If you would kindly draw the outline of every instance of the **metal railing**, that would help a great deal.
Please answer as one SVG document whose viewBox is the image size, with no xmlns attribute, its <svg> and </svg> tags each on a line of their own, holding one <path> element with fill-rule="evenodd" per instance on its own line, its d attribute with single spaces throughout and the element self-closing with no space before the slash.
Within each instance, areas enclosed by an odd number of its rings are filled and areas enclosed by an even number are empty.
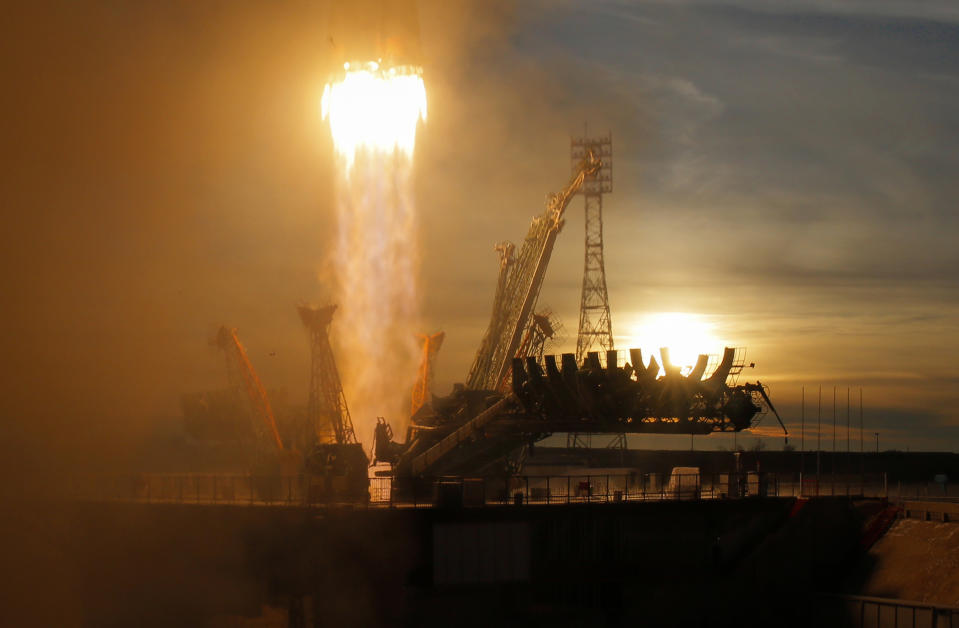
<svg viewBox="0 0 959 628">
<path fill-rule="evenodd" d="M 889 483 L 889 497 L 897 500 L 912 499 L 919 499 L 927 501 L 937 500 L 948 501 L 959 501 L 959 483 L 919 482 L 902 482 L 898 481 Z"/>
<path fill-rule="evenodd" d="M 699 500 L 749 497 L 886 496 L 885 474 L 857 474 L 853 476 L 820 477 L 818 482 L 803 481 L 800 474 L 745 473 L 693 474 L 624 473 L 618 474 L 532 475 L 515 476 L 508 478 L 440 478 L 434 481 L 438 485 L 460 486 L 465 505 L 502 504 L 602 503 L 632 501 Z"/>
<path fill-rule="evenodd" d="M 901 627 L 920 628 L 948 628 L 959 627 L 959 608 L 898 599 L 851 595 L 829 594 L 819 594 L 813 599 L 814 625 L 846 625 L 858 628 L 897 628 Z M 841 620 L 841 624 L 829 623 Z"/>
<path fill-rule="evenodd" d="M 116 501 L 133 501 L 150 503 L 211 504 L 232 504 L 301 505 L 309 500 L 309 479 L 306 475 L 288 476 L 265 476 L 246 474 L 139 474 L 131 476 L 102 476 L 78 484 L 73 493 L 78 499 Z"/>
<path fill-rule="evenodd" d="M 506 477 L 449 477 L 403 481 L 388 477 L 370 477 L 369 501 L 362 500 L 362 504 L 376 507 L 427 507 L 435 505 L 485 506 L 490 505 L 600 503 L 701 500 L 753 497 L 889 496 L 884 474 L 807 477 L 794 473 L 631 473 L 590 473 L 563 475 L 526 475 Z M 66 498 L 93 501 L 130 501 L 150 503 L 282 505 L 296 506 L 328 504 L 330 500 L 317 491 L 317 478 L 305 475 L 267 476 L 244 474 L 182 474 L 155 474 L 79 476 L 44 482 L 36 491 L 24 487 L 22 497 Z"/>
</svg>

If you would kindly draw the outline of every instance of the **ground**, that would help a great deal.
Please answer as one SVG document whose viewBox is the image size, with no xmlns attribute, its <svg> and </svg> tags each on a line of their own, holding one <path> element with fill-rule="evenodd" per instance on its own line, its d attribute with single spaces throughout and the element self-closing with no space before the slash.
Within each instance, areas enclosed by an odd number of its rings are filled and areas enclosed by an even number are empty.
<svg viewBox="0 0 959 628">
<path fill-rule="evenodd" d="M 865 562 L 871 566 L 871 572 L 866 576 L 861 593 L 865 595 L 896 598 L 942 605 L 959 606 L 959 524 L 924 521 L 913 519 L 902 519 L 897 521 L 871 549 Z"/>
</svg>

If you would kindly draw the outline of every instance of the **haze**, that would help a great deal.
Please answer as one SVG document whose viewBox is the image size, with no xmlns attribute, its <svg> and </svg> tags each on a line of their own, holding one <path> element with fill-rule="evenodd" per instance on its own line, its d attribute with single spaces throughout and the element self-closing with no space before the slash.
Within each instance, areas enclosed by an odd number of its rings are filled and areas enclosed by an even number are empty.
<svg viewBox="0 0 959 628">
<path fill-rule="evenodd" d="M 419 3 L 430 120 L 418 133 L 415 182 L 422 243 L 423 332 L 446 331 L 433 390 L 442 395 L 466 374 L 488 319 L 497 266 L 493 243 L 521 239 L 531 218 L 568 177 L 569 136 L 584 124 L 613 133 L 615 191 L 605 201 L 607 275 L 614 333 L 620 341 L 644 313 L 683 312 L 703 315 L 757 365 L 747 376 L 767 383 L 789 427 L 798 435 L 800 386 L 822 386 L 831 413 L 831 386 L 864 388 L 867 434 L 879 430 L 883 448 L 959 450 L 956 214 L 959 112 L 959 12 L 949 3 L 656 3 Z M 25 3 L 8 9 L 2 41 L 4 178 L 3 321 L 5 463 L 22 468 L 135 465 L 143 444 L 180 434 L 179 394 L 224 386 L 223 364 L 206 340 L 219 323 L 235 325 L 267 387 L 286 389 L 291 403 L 305 403 L 309 347 L 293 305 L 326 298 L 324 261 L 333 242 L 332 147 L 318 110 L 329 54 L 322 3 L 102 2 Z M 539 301 L 561 316 L 573 346 L 582 272 L 582 206 L 573 202 Z M 719 436 L 696 447 L 729 446 Z M 645 437 L 633 445 L 657 447 L 662 441 Z"/>
</svg>

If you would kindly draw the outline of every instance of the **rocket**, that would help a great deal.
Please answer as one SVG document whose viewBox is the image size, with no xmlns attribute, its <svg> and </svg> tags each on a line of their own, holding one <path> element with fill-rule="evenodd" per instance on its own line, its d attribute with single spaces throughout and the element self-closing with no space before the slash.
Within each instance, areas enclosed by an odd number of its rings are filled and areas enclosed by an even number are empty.
<svg viewBox="0 0 959 628">
<path fill-rule="evenodd" d="M 347 66 L 365 66 L 373 62 L 382 68 L 420 67 L 421 63 L 419 16 L 415 0 L 340 0 L 334 2 L 330 8 L 329 21 L 329 39 L 332 49 L 332 72 L 337 75 Z"/>
<path fill-rule="evenodd" d="M 349 172 L 359 151 L 371 149 L 388 155 L 398 151 L 410 157 L 413 153 L 417 126 L 420 120 L 426 120 L 426 92 L 422 75 L 418 15 L 415 2 L 411 0 L 360 0 L 349 3 L 338 3 L 330 8 L 330 40 L 333 52 L 329 78 L 321 100 L 321 111 L 324 119 L 329 119 L 335 150 L 343 159 Z"/>
</svg>

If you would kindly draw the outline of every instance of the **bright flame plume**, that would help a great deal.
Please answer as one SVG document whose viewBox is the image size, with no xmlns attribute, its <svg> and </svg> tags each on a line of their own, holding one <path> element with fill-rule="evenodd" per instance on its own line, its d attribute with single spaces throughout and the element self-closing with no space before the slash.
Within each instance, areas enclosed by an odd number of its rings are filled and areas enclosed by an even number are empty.
<svg viewBox="0 0 959 628">
<path fill-rule="evenodd" d="M 343 311 L 333 335 L 345 391 L 359 439 L 368 443 L 377 416 L 387 416 L 401 434 L 410 392 L 416 373 L 418 353 L 414 335 L 419 329 L 419 305 L 417 224 L 412 192 L 412 160 L 418 123 L 426 118 L 426 91 L 419 69 L 407 66 L 383 69 L 376 63 L 345 65 L 345 74 L 325 87 L 322 102 L 322 116 L 329 121 L 337 162 L 337 244 L 331 260 L 336 279 L 336 301 Z"/>
<path fill-rule="evenodd" d="M 345 74 L 339 82 L 327 84 L 322 97 L 322 117 L 329 120 L 336 153 L 345 160 L 348 171 L 352 169 L 357 153 L 362 150 L 383 153 L 399 151 L 408 156 L 413 154 L 417 125 L 421 120 L 425 121 L 427 113 L 425 85 L 418 69 L 410 66 L 402 66 L 398 68 L 381 69 L 377 63 L 373 62 L 354 70 L 348 63 L 344 65 Z"/>
</svg>

